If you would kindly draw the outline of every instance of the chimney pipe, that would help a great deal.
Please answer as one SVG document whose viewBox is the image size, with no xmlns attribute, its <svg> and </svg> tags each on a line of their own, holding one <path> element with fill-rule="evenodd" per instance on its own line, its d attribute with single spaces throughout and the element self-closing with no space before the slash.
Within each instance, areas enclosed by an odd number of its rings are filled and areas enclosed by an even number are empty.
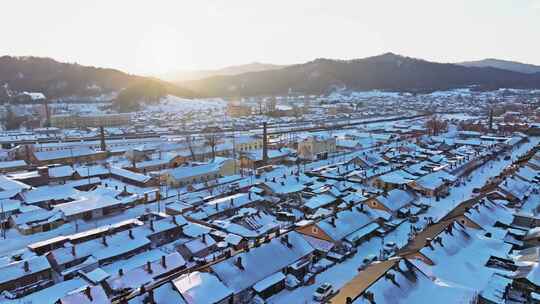
<svg viewBox="0 0 540 304">
<path fill-rule="evenodd" d="M 133 240 L 134 238 L 134 237 L 133 233 L 131 229 L 129 229 L 128 232 L 129 238 Z"/>
<path fill-rule="evenodd" d="M 25 272 L 29 272 L 29 263 L 26 259 L 23 264 L 23 267 Z"/>
<path fill-rule="evenodd" d="M 161 263 L 163 268 L 167 268 L 166 261 L 166 256 L 164 255 L 162 255 L 161 259 Z"/>
<path fill-rule="evenodd" d="M 153 271 L 152 272 L 151 262 L 149 261 L 147 261 L 147 266 L 146 264 L 147 268 L 147 272 L 151 274 Z"/>
<path fill-rule="evenodd" d="M 76 254 L 76 249 L 74 244 L 71 248 L 71 252 L 74 257 Z"/>
<path fill-rule="evenodd" d="M 124 275 L 124 272 L 122 268 L 121 267 L 118 271 L 118 274 L 120 277 Z"/>
</svg>

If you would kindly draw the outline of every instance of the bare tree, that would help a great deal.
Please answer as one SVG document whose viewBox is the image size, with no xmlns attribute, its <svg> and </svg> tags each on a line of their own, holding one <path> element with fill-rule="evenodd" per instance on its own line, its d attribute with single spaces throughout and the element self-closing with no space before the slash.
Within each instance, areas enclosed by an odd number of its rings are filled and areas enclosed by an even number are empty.
<svg viewBox="0 0 540 304">
<path fill-rule="evenodd" d="M 190 151 L 191 156 L 192 160 L 195 160 L 195 155 L 192 143 L 192 139 L 190 134 L 186 135 L 186 141 L 188 148 Z"/>
<path fill-rule="evenodd" d="M 214 160 L 216 156 L 216 149 L 217 141 L 217 137 L 215 133 L 205 134 L 205 139 L 206 145 L 207 145 L 211 148 L 211 152 L 212 160 Z"/>
</svg>

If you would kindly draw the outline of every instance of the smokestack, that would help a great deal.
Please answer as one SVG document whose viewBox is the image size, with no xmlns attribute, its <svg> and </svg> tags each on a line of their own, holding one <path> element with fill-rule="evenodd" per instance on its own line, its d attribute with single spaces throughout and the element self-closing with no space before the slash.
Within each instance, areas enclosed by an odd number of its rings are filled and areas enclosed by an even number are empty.
<svg viewBox="0 0 540 304">
<path fill-rule="evenodd" d="M 102 125 L 100 128 L 100 141 L 101 151 L 106 151 L 107 147 L 106 146 L 104 130 L 104 128 Z"/>
<path fill-rule="evenodd" d="M 262 160 L 264 164 L 266 164 L 268 160 L 268 148 L 267 129 L 267 122 L 263 122 L 263 158 Z"/>
</svg>

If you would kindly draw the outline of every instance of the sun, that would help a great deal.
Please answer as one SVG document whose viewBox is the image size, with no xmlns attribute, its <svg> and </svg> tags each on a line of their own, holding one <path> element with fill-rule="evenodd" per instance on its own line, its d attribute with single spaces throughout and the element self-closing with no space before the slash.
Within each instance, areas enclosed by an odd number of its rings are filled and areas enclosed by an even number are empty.
<svg viewBox="0 0 540 304">
<path fill-rule="evenodd" d="M 161 25 L 162 26 L 153 26 L 141 35 L 137 50 L 137 60 L 136 64 L 138 70 L 146 74 L 159 75 L 181 69 L 183 64 L 191 61 L 191 47 L 184 37 L 182 33 L 170 27 Z"/>
</svg>

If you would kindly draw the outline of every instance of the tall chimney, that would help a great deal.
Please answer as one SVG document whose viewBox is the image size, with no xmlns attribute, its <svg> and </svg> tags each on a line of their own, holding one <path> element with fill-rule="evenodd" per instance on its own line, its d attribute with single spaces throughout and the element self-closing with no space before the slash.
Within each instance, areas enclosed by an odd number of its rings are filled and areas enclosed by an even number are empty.
<svg viewBox="0 0 540 304">
<path fill-rule="evenodd" d="M 107 147 L 106 146 L 104 130 L 104 128 L 102 125 L 100 128 L 100 141 L 101 151 L 106 151 Z"/>
<path fill-rule="evenodd" d="M 266 164 L 268 160 L 268 148 L 267 129 L 267 122 L 263 122 L 263 151 L 262 160 L 264 164 Z"/>
</svg>

